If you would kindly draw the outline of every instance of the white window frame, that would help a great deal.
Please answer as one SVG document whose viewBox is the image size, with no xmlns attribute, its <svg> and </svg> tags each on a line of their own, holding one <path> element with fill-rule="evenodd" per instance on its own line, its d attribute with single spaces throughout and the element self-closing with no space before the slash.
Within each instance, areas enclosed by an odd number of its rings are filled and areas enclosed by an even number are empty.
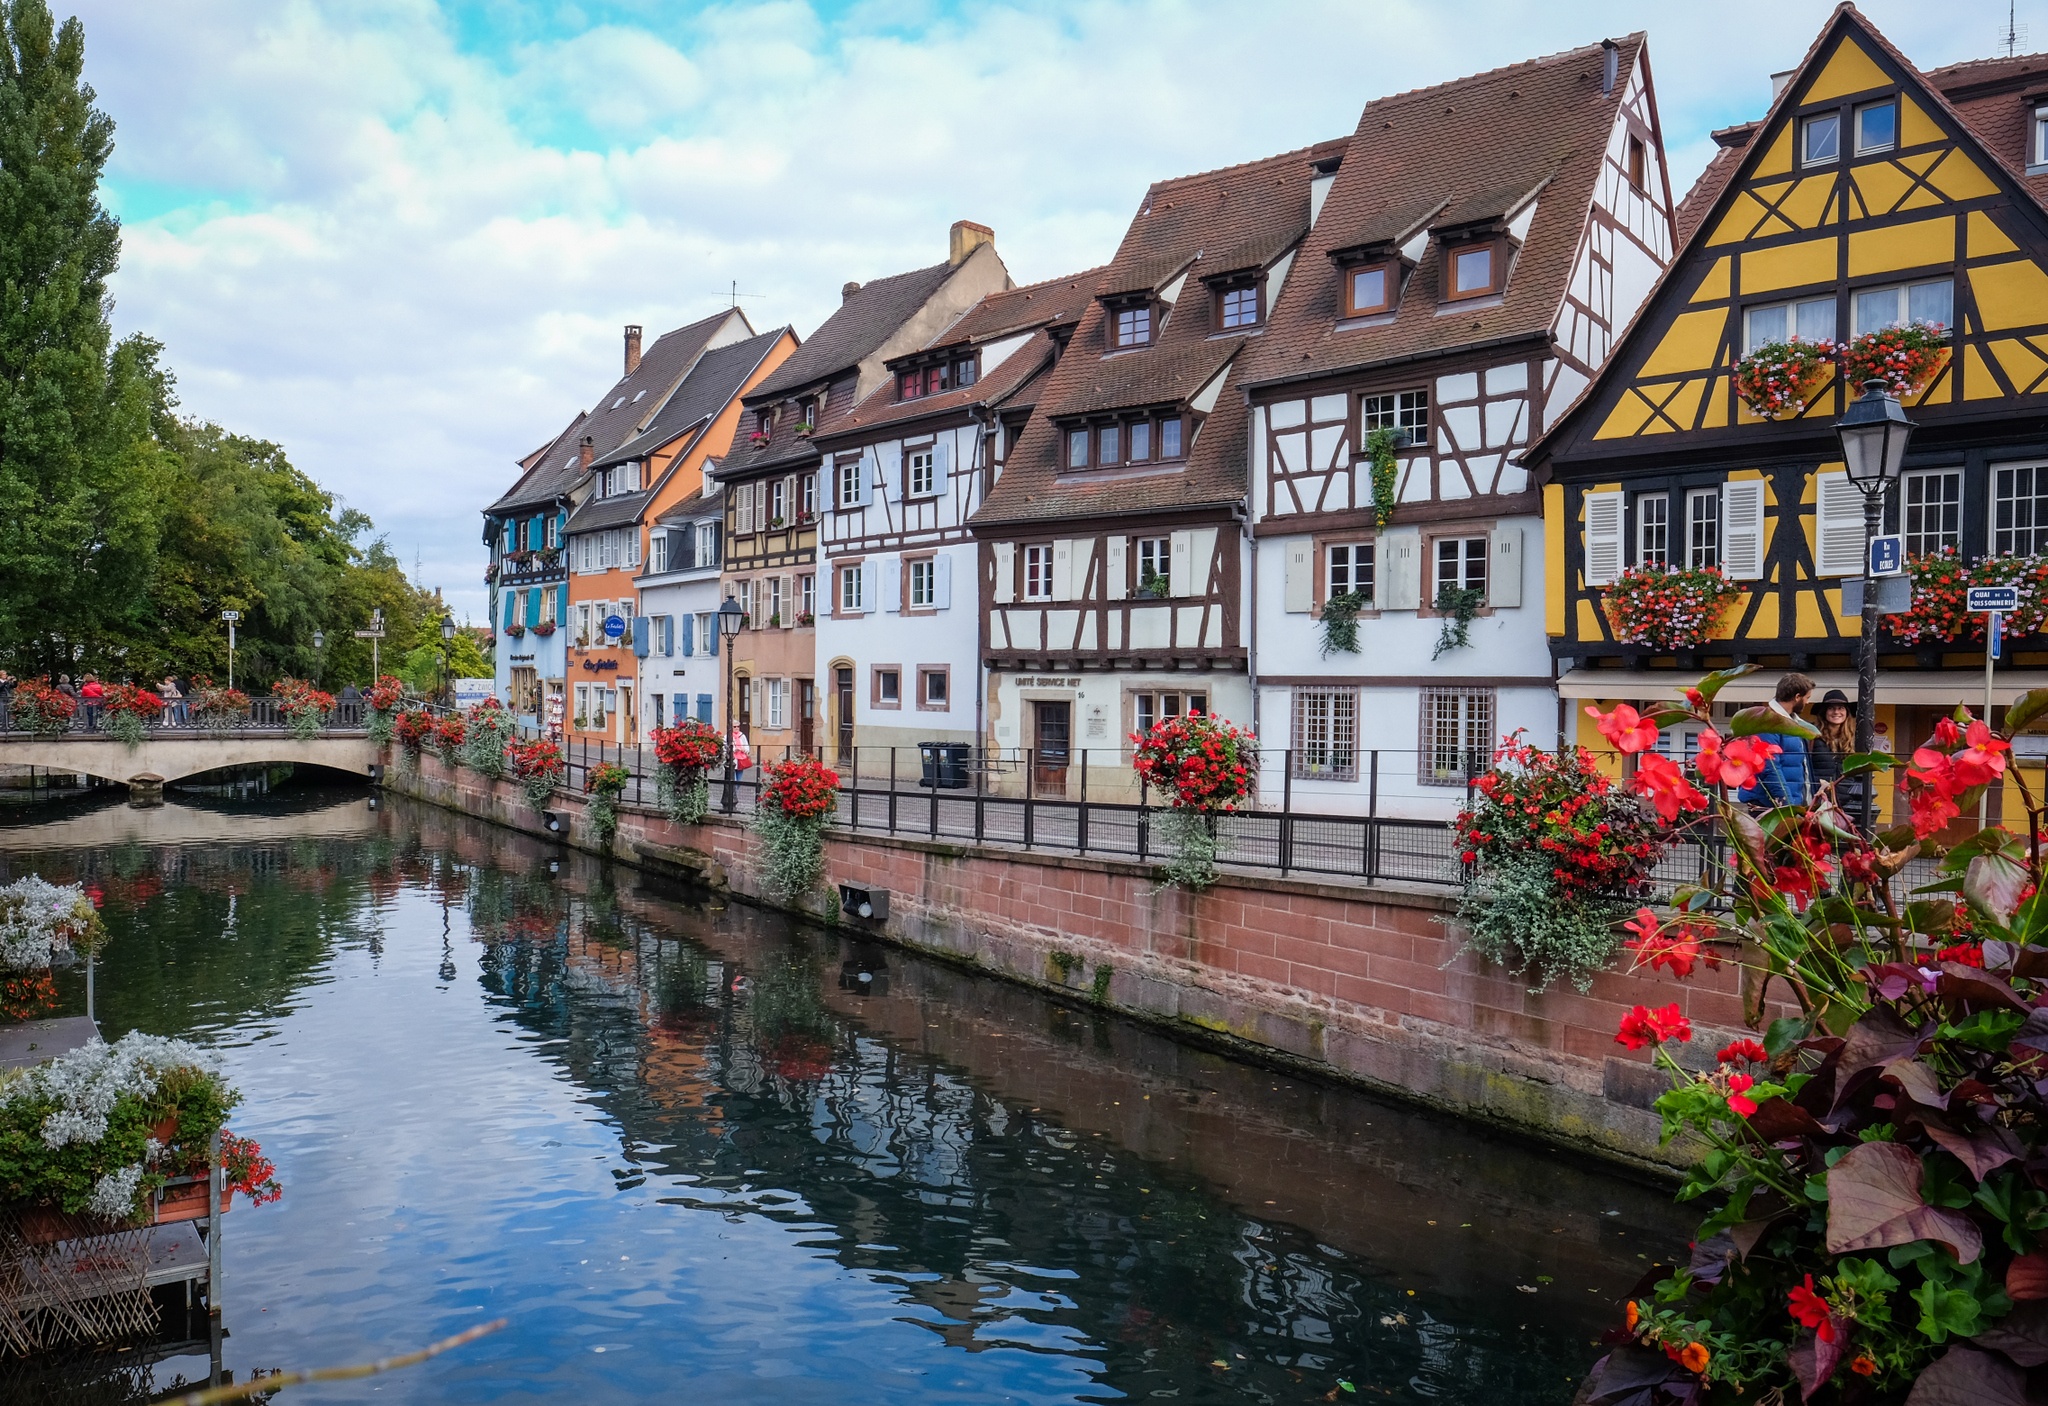
<svg viewBox="0 0 2048 1406">
<path fill-rule="evenodd" d="M 1430 686 L 1421 689 L 1421 715 L 1418 734 L 1418 783 L 1430 786 L 1465 786 L 1468 766 L 1484 766 L 1492 754 L 1498 710 L 1496 690 Z M 1440 731 L 1448 723 L 1455 735 L 1447 738 Z"/>
<path fill-rule="evenodd" d="M 1836 298 L 1831 295 L 1760 304 L 1745 308 L 1743 316 L 1743 346 L 1746 353 L 1770 341 L 1796 339 L 1804 343 L 1835 340 L 1838 323 Z M 1758 338 L 1754 326 L 1757 315 L 1780 311 L 1785 313 L 1786 331 L 1784 339 Z M 1802 310 L 1815 310 L 1815 320 L 1825 328 L 1817 336 L 1806 336 L 1799 331 Z"/>
<path fill-rule="evenodd" d="M 1430 393 L 1427 387 L 1393 392 L 1367 394 L 1360 397 L 1362 435 L 1378 428 L 1396 428 L 1408 431 L 1414 441 L 1420 442 L 1428 434 L 1430 411 Z"/>
<path fill-rule="evenodd" d="M 1372 540 L 1357 541 L 1325 544 L 1322 565 L 1324 573 L 1325 600 L 1342 594 L 1358 594 L 1367 605 L 1374 603 L 1376 583 L 1376 547 Z M 1337 558 L 1339 553 L 1344 554 L 1341 578 Z"/>
<path fill-rule="evenodd" d="M 1690 489 L 1685 494 L 1685 563 L 1688 570 L 1704 570 L 1721 566 L 1724 506 L 1720 489 L 1710 487 Z"/>
<path fill-rule="evenodd" d="M 1671 496 L 1668 492 L 1639 493 L 1635 500 L 1636 528 L 1636 565 L 1643 567 L 1655 566 L 1668 569 L 1671 561 L 1670 505 Z"/>
<path fill-rule="evenodd" d="M 1924 555 L 1945 545 L 1960 549 L 1964 485 L 1961 465 L 1909 471 L 1902 474 L 1898 493 L 1900 534 L 1908 556 Z M 1945 515 L 1952 509 L 1955 521 L 1954 530 L 1928 530 L 1925 516 L 1930 506 L 1926 500 L 1926 486 L 1937 483 L 1957 490 L 1951 503 L 1943 493 L 1943 501 L 1931 505 Z M 1995 496 L 1999 465 L 1993 464 L 1991 478 Z M 1995 540 L 1996 512 L 1995 497 L 1991 518 Z"/>
<path fill-rule="evenodd" d="M 1054 552 L 1052 543 L 1026 545 L 1023 550 L 1023 583 L 1022 599 L 1029 601 L 1050 601 L 1053 597 L 1052 579 Z"/>
<path fill-rule="evenodd" d="M 864 613 L 867 609 L 865 598 L 865 580 L 864 563 L 839 567 L 839 578 L 838 607 L 841 613 L 850 614 Z"/>
<path fill-rule="evenodd" d="M 1831 164 L 1840 161 L 1842 153 L 1841 116 L 1839 112 L 1814 113 L 1800 120 L 1796 133 L 1801 167 Z M 1812 156 L 1809 135 L 1821 123 L 1832 124 L 1833 134 L 1832 150 L 1824 156 Z"/>
<path fill-rule="evenodd" d="M 865 504 L 865 458 L 855 458 L 839 463 L 836 467 L 836 506 L 842 509 L 849 509 Z"/>
<path fill-rule="evenodd" d="M 781 678 L 766 679 L 766 724 L 768 728 L 780 730 L 787 727 L 788 680 Z"/>
<path fill-rule="evenodd" d="M 815 620 L 816 601 L 815 574 L 805 574 L 798 577 L 798 593 L 800 605 L 799 614 L 812 616 Z"/>
<path fill-rule="evenodd" d="M 905 451 L 905 493 L 907 497 L 919 498 L 936 496 L 936 444 Z"/>
<path fill-rule="evenodd" d="M 1898 98 L 1894 96 L 1858 105 L 1852 115 L 1855 154 L 1859 156 L 1894 150 L 1898 147 L 1901 112 Z M 1884 142 L 1866 143 L 1863 130 L 1865 114 L 1888 107 L 1892 113 L 1892 136 Z"/>
<path fill-rule="evenodd" d="M 2033 107 L 2031 115 L 2031 136 L 2028 175 L 2042 173 L 2035 168 L 2048 169 L 2048 104 Z"/>
<path fill-rule="evenodd" d="M 1885 328 L 1908 325 L 1915 321 L 1911 316 L 1911 295 L 1914 290 L 1942 285 L 1948 286 L 1949 319 L 1938 324 L 1945 328 L 1953 326 L 1954 308 L 1953 277 L 1911 280 L 1901 283 L 1851 289 L 1850 296 L 1851 336 L 1856 337 Z M 1894 320 L 1866 326 L 1861 319 L 1861 300 L 1880 293 L 1896 294 L 1895 309 L 1898 315 Z"/>
<path fill-rule="evenodd" d="M 2048 549 L 2048 511 L 2041 510 L 2048 499 L 2048 462 L 2032 460 L 1992 463 L 1989 475 L 1992 493 L 1990 520 L 1991 549 L 1993 553 L 2017 552 L 2022 555 L 2032 555 Z M 2027 503 L 2032 522 L 2028 527 L 2000 526 L 2003 510 L 2009 502 L 2015 506 L 2021 502 Z M 2007 475 L 2017 477 L 2022 472 L 2030 477 L 2034 491 L 2021 500 L 2016 494 L 2009 499 L 2005 490 Z"/>
<path fill-rule="evenodd" d="M 1433 569 L 1432 583 L 1435 593 L 1440 593 L 1446 584 L 1453 584 L 1460 589 L 1477 589 L 1484 593 L 1489 585 L 1491 545 L 1489 537 L 1454 534 L 1447 534 L 1432 539 L 1431 550 Z M 1446 548 L 1454 559 L 1455 583 L 1447 583 L 1444 576 Z"/>
<path fill-rule="evenodd" d="M 936 558 L 924 558 L 908 561 L 907 586 L 908 596 L 907 605 L 913 609 L 935 609 L 937 569 Z"/>
</svg>

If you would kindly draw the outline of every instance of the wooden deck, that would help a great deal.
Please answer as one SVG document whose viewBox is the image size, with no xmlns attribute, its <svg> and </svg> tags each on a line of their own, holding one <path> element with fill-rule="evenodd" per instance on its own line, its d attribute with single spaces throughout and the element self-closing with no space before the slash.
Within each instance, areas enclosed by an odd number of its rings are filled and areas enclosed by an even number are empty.
<svg viewBox="0 0 2048 1406">
<path fill-rule="evenodd" d="M 10 1070 L 33 1066 L 99 1040 L 96 1023 L 88 1017 L 76 1016 L 36 1021 L 0 1028 L 0 1069 Z"/>
</svg>

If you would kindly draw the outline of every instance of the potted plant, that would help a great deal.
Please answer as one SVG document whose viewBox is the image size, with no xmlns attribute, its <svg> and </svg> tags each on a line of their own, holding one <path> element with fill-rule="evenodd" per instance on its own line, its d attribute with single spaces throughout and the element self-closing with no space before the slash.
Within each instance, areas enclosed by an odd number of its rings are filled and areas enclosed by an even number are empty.
<svg viewBox="0 0 2048 1406">
<path fill-rule="evenodd" d="M 1170 582 L 1168 577 L 1149 568 L 1142 569 L 1137 591 L 1139 598 L 1152 599 L 1166 599 L 1170 594 Z"/>
<path fill-rule="evenodd" d="M 800 437 L 808 438 L 814 433 L 814 427 L 810 422 L 806 421 L 796 427 L 795 433 Z"/>
<path fill-rule="evenodd" d="M 1842 375 L 1851 388 L 1859 388 L 1873 380 L 1882 381 L 1887 392 L 1903 400 L 1924 391 L 1951 359 L 1951 345 L 1948 330 L 1939 324 L 1914 323 L 1871 332 L 1852 339 L 1841 351 Z"/>
<path fill-rule="evenodd" d="M 1838 347 L 1830 340 L 1805 341 L 1796 337 L 1787 341 L 1767 343 L 1748 353 L 1736 366 L 1733 379 L 1737 393 L 1754 413 L 1766 420 L 1792 419 L 1802 413 L 1835 365 Z"/>
<path fill-rule="evenodd" d="M 1389 426 L 1382 426 L 1367 432 L 1362 448 L 1370 466 L 1372 501 L 1376 525 L 1383 528 L 1388 525 L 1394 512 L 1398 483 L 1398 464 L 1395 451 L 1407 446 L 1410 436 L 1407 430 Z"/>
<path fill-rule="evenodd" d="M 657 801 L 669 818 L 679 824 L 699 824 L 708 811 L 707 771 L 720 760 L 723 754 L 719 731 L 710 724 L 684 719 L 669 727 L 655 727 L 652 737 L 659 766 Z"/>
<path fill-rule="evenodd" d="M 432 715 L 422 708 L 411 708 L 399 713 L 393 722 L 392 733 L 401 750 L 401 757 L 409 770 L 416 771 L 419 757 L 424 748 L 435 740 L 436 727 Z"/>
<path fill-rule="evenodd" d="M 770 517 L 769 526 L 771 530 L 781 529 L 784 525 L 784 521 L 783 517 L 779 515 Z"/>
<path fill-rule="evenodd" d="M 1662 653 L 1695 650 L 1709 642 L 1728 607 L 1742 592 L 1718 567 L 1683 570 L 1649 566 L 1627 568 L 1602 594 L 1602 605 L 1619 642 L 1650 645 Z"/>
<path fill-rule="evenodd" d="M 522 638 L 526 632 L 526 628 L 523 623 L 515 622 L 506 626 L 504 633 L 509 637 L 515 639 Z"/>
<path fill-rule="evenodd" d="M 495 562 L 488 565 L 485 569 L 483 575 L 483 580 L 487 583 L 493 582 L 496 579 L 499 572 L 499 565 Z"/>
<path fill-rule="evenodd" d="M 378 677 L 364 695 L 367 730 L 373 743 L 384 746 L 392 740 L 395 723 L 405 698 L 405 687 L 402 680 L 393 675 L 386 674 Z"/>
<path fill-rule="evenodd" d="M 806 611 L 798 614 L 796 618 L 796 624 L 800 629 L 815 626 L 815 613 Z"/>
<path fill-rule="evenodd" d="M 101 727 L 104 732 L 120 741 L 132 751 L 143 739 L 148 726 L 161 720 L 165 702 L 157 694 L 129 683 L 107 686 L 101 706 Z"/>
<path fill-rule="evenodd" d="M 77 699 L 56 689 L 46 677 L 21 681 L 14 690 L 11 699 L 11 718 L 13 727 L 46 737 L 62 735 L 69 730 L 78 708 Z"/>
<path fill-rule="evenodd" d="M 766 445 L 771 437 L 766 429 L 757 429 L 749 434 L 750 444 L 756 448 Z"/>
<path fill-rule="evenodd" d="M 586 790 L 589 796 L 588 817 L 592 833 L 600 847 L 608 847 L 617 829 L 617 804 L 632 776 L 626 767 L 617 763 L 602 763 L 589 769 L 586 775 Z"/>
<path fill-rule="evenodd" d="M 543 810 L 565 773 L 565 762 L 559 745 L 551 739 L 541 738 L 532 741 L 511 743 L 506 749 L 506 756 L 512 776 L 521 783 L 527 802 L 536 810 Z"/>
<path fill-rule="evenodd" d="M 238 722 L 244 722 L 250 717 L 251 703 L 247 694 L 239 690 L 216 686 L 210 678 L 200 676 L 195 679 L 190 704 L 193 717 L 213 735 L 220 736 Z"/>
<path fill-rule="evenodd" d="M 335 702 L 333 695 L 317 688 L 307 681 L 288 677 L 275 682 L 271 691 L 291 733 L 298 740 L 308 740 L 318 735 L 334 710 Z"/>
<path fill-rule="evenodd" d="M 784 902 L 792 902 L 809 893 L 822 874 L 822 833 L 835 808 L 839 775 L 814 757 L 801 757 L 767 765 L 758 798 L 753 830 L 763 838 L 767 888 Z"/>
<path fill-rule="evenodd" d="M 488 697 L 466 711 L 460 760 L 479 774 L 494 780 L 505 776 L 507 766 L 506 747 L 516 734 L 516 721 L 496 697 Z"/>
<path fill-rule="evenodd" d="M 770 615 L 767 623 L 770 628 L 779 628 L 781 624 L 781 617 L 779 612 L 775 612 Z"/>
<path fill-rule="evenodd" d="M 542 548 L 539 554 L 541 563 L 545 567 L 551 569 L 559 565 L 561 558 L 561 549 L 553 547 Z"/>
<path fill-rule="evenodd" d="M 55 885 L 32 874 L 0 888 L 0 1018 L 20 1022 L 45 1014 L 56 1007 L 59 995 L 50 974 L 54 956 L 62 954 L 90 955 L 106 943 L 107 931 L 91 898 L 80 885 Z"/>
<path fill-rule="evenodd" d="M 556 632 L 557 626 L 555 622 L 547 620 L 543 620 L 532 627 L 531 631 L 536 637 L 545 638 L 551 636 Z"/>
<path fill-rule="evenodd" d="M 466 736 L 466 724 L 464 714 L 451 712 L 440 716 L 434 725 L 433 746 L 442 763 L 452 769 L 460 763 Z"/>
<path fill-rule="evenodd" d="M 1215 883 L 1218 847 L 1215 817 L 1245 807 L 1256 799 L 1258 757 L 1256 736 L 1226 721 L 1198 714 L 1160 720 L 1149 732 L 1130 735 L 1135 748 L 1133 769 L 1145 784 L 1168 797 L 1167 840 L 1176 857 L 1163 869 L 1167 884 L 1197 891 Z"/>
</svg>

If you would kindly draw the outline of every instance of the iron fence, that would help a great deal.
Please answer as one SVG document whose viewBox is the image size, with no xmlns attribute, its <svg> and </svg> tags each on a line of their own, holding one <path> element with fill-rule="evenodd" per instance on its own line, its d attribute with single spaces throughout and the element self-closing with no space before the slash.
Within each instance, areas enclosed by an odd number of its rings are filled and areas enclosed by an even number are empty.
<svg viewBox="0 0 2048 1406">
<path fill-rule="evenodd" d="M 280 711 L 277 699 L 266 696 L 251 697 L 249 715 L 224 721 L 201 720 L 190 712 L 189 699 L 181 706 L 167 706 L 163 715 L 145 726 L 148 734 L 168 733 L 181 735 L 289 729 L 289 722 Z M 361 731 L 367 727 L 368 705 L 358 698 L 338 700 L 322 726 L 327 731 Z M 101 707 L 81 701 L 68 723 L 67 735 L 80 736 L 106 735 L 106 713 Z M 11 696 L 0 696 L 0 734 L 26 735 L 27 730 L 18 726 L 13 715 Z"/>
</svg>

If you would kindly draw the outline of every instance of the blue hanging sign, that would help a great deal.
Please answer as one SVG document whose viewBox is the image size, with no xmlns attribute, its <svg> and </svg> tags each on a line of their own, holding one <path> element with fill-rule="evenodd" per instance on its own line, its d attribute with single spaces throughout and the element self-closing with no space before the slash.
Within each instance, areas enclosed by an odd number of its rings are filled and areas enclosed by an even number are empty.
<svg viewBox="0 0 2048 1406">
<path fill-rule="evenodd" d="M 621 616 L 613 614 L 607 616 L 603 623 L 603 630 L 608 639 L 619 640 L 625 633 L 625 623 Z"/>
</svg>

